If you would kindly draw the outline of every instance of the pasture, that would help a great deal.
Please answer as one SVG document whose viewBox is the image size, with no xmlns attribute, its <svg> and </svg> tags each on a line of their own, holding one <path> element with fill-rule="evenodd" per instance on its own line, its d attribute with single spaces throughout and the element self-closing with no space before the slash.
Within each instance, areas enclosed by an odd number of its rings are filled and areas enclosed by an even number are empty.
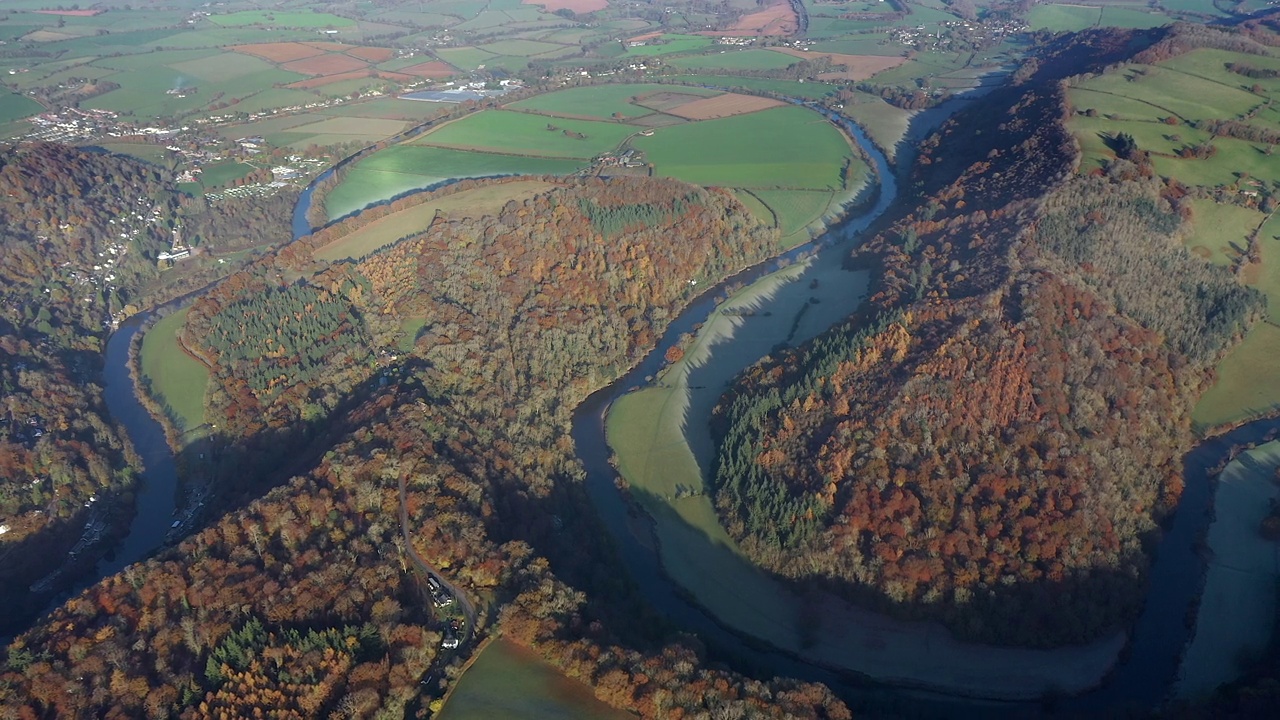
<svg viewBox="0 0 1280 720">
<path fill-rule="evenodd" d="M 810 229 L 817 230 L 821 228 L 823 219 L 839 209 L 837 205 L 838 198 L 831 192 L 817 192 L 809 190 L 756 190 L 752 193 L 773 211 L 777 219 L 781 245 L 786 248 L 809 241 L 811 237 Z"/>
<path fill-rule="evenodd" d="M 549 118 L 523 113 L 500 110 L 492 110 L 469 115 L 418 137 L 413 144 L 538 157 L 589 159 L 601 153 L 616 149 L 622 141 L 635 132 L 635 128 L 613 123 L 561 118 Z"/>
<path fill-rule="evenodd" d="M 518 718 L 522 720 L 626 720 L 634 716 L 615 709 L 597 699 L 589 686 L 570 678 L 526 648 L 499 638 L 486 646 L 458 680 L 446 703 L 436 716 L 442 720 L 489 720 L 493 718 Z"/>
<path fill-rule="evenodd" d="M 1280 405 L 1280 382 L 1276 382 L 1276 358 L 1280 356 L 1280 328 L 1268 322 L 1260 322 L 1247 333 L 1243 341 L 1225 356 L 1216 367 L 1218 379 L 1201 397 L 1193 410 L 1192 419 L 1197 427 L 1206 429 L 1243 420 L 1256 415 L 1275 411 Z"/>
<path fill-rule="evenodd" d="M 651 113 L 652 109 L 631 102 L 647 95 L 669 91 L 669 87 L 657 84 L 607 85 L 572 88 L 542 94 L 506 105 L 508 109 L 530 111 L 552 116 L 591 117 L 601 119 L 611 119 L 616 113 L 624 118 L 633 118 Z M 697 96 L 714 96 L 718 91 L 689 88 L 689 94 Z"/>
<path fill-rule="evenodd" d="M 713 43 L 711 38 L 694 35 L 664 34 L 659 37 L 647 41 L 643 46 L 627 46 L 623 56 L 630 58 L 640 58 L 692 52 L 709 47 Z"/>
<path fill-rule="evenodd" d="M 416 145 L 398 145 L 386 149 L 356 164 L 349 172 L 345 180 L 325 197 L 325 206 L 330 218 L 335 219 L 374 203 L 456 178 L 485 177 L 507 175 L 568 175 L 586 165 L 580 161 L 552 158 L 535 158 L 472 152 Z"/>
<path fill-rule="evenodd" d="M 637 137 L 631 142 L 656 168 L 656 174 L 697 184 L 753 188 L 827 190 L 844 189 L 837 160 L 850 154 L 850 149 L 843 135 L 822 117 L 804 108 L 788 106 L 732 117 L 662 128 L 650 137 Z"/>
<path fill-rule="evenodd" d="M 358 259 L 409 236 L 415 235 L 426 229 L 438 213 L 460 217 L 479 217 L 499 211 L 508 201 L 525 199 L 554 188 L 555 184 L 541 181 L 519 181 L 485 186 L 444 196 L 400 211 L 379 219 L 317 250 L 313 256 L 318 260 L 333 262 L 343 259 Z"/>
<path fill-rule="evenodd" d="M 1039 4 L 1032 8 L 1027 17 L 1028 26 L 1034 30 L 1044 29 L 1056 32 L 1065 31 L 1077 31 L 1097 26 L 1101 20 L 1102 8 L 1097 6 L 1050 4 Z"/>
<path fill-rule="evenodd" d="M 701 75 L 693 74 L 673 76 L 672 81 L 695 86 L 707 86 L 728 89 L 740 88 L 749 91 L 774 93 L 790 97 L 805 99 L 819 99 L 835 91 L 835 86 L 821 82 L 807 82 L 767 78 L 745 77 L 726 75 Z"/>
<path fill-rule="evenodd" d="M 209 20 L 215 24 L 227 27 L 240 27 L 254 25 L 296 28 L 336 28 L 351 27 L 356 24 L 353 20 L 326 13 L 312 12 L 297 12 L 262 10 L 244 11 L 227 14 L 210 16 Z"/>
<path fill-rule="evenodd" d="M 1155 65 L 1128 65 L 1085 81 L 1070 90 L 1070 97 L 1078 113 L 1068 123 L 1084 149 L 1083 171 L 1109 163 L 1114 156 L 1105 139 L 1124 131 L 1134 137 L 1140 149 L 1153 153 L 1152 164 L 1160 175 L 1176 179 L 1188 185 L 1213 187 L 1231 185 L 1245 175 L 1264 180 L 1280 181 L 1280 163 L 1275 162 L 1267 144 L 1228 137 L 1213 137 L 1191 125 L 1204 120 L 1239 120 L 1265 131 L 1280 132 L 1280 114 L 1273 113 L 1266 105 L 1280 93 L 1280 81 L 1273 79 L 1254 80 L 1226 70 L 1226 64 L 1232 62 L 1280 70 L 1280 59 L 1216 50 L 1198 50 Z M 1212 148 L 1195 156 L 1187 156 L 1195 147 Z M 1086 117 L 1081 111 L 1091 110 L 1095 117 Z"/>
<path fill-rule="evenodd" d="M 184 308 L 159 320 L 143 337 L 139 358 L 142 375 L 149 381 L 152 397 L 171 410 L 172 418 L 181 429 L 189 430 L 204 424 L 204 396 L 209 377 L 208 370 L 204 364 L 187 354 L 178 343 L 177 334 L 184 324 L 188 310 Z"/>
<path fill-rule="evenodd" d="M 44 112 L 45 108 L 32 99 L 11 91 L 3 90 L 0 94 L 0 123 L 8 123 Z"/>
<path fill-rule="evenodd" d="M 1248 237 L 1256 230 L 1266 217 L 1263 213 L 1253 209 L 1235 205 L 1221 204 L 1209 199 L 1191 200 L 1193 231 L 1184 242 L 1192 253 L 1217 265 L 1229 266 L 1245 253 L 1248 243 Z"/>
<path fill-rule="evenodd" d="M 777 225 L 786 245 L 808 240 L 809 232 L 864 184 L 867 172 L 840 130 L 810 110 L 754 96 L 727 94 L 708 89 L 641 84 L 589 86 L 562 90 L 512 103 L 504 110 L 489 110 L 469 115 L 360 162 L 325 201 L 330 217 L 335 219 L 367 204 L 455 177 L 472 177 L 519 173 L 557 173 L 579 170 L 592 157 L 630 147 L 640 152 L 655 174 L 701 185 L 752 190 L 748 204 L 767 222 Z M 429 157 L 417 153 L 428 150 L 453 154 Z M 846 161 L 852 164 L 848 178 L 843 173 Z"/>
<path fill-rule="evenodd" d="M 242 163 L 232 161 L 226 162 L 209 164 L 202 166 L 202 172 L 199 176 L 201 185 L 207 189 L 214 189 L 224 187 L 245 176 L 254 170 L 252 166 Z"/>
<path fill-rule="evenodd" d="M 738 51 L 723 51 L 713 54 L 673 58 L 668 64 L 681 70 L 689 70 L 694 71 L 711 69 L 722 70 L 770 70 L 786 68 L 799 60 L 769 50 L 761 49 L 749 49 Z"/>
</svg>

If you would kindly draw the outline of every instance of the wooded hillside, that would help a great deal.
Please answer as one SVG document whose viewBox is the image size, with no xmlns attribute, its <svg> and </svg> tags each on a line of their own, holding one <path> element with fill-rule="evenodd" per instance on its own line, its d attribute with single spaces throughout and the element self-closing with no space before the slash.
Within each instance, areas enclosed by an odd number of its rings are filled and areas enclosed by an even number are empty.
<svg viewBox="0 0 1280 720">
<path fill-rule="evenodd" d="M 0 602 L 10 608 L 5 621 L 21 622 L 40 600 L 28 590 L 64 562 L 90 522 L 98 521 L 109 536 L 132 512 L 125 494 L 132 490 L 136 461 L 123 436 L 108 419 L 101 392 L 101 353 L 110 316 L 135 300 L 141 285 L 157 274 L 153 257 L 168 246 L 178 200 L 153 169 L 130 159 L 50 144 L 25 144 L 0 147 L 0 522 L 10 528 L 0 539 Z M 102 549 L 85 547 L 70 563 L 91 564 Z M 54 579 L 49 591 L 75 575 L 69 572 Z"/>
<path fill-rule="evenodd" d="M 1093 32 L 1061 43 L 1020 73 L 1023 83 L 958 116 L 926 146 L 916 171 L 916 185 L 931 194 L 927 202 L 870 241 L 857 259 L 883 271 L 865 314 L 847 327 L 750 370 L 722 403 L 715 501 L 728 530 L 759 563 L 782 575 L 824 583 L 877 606 L 912 616 L 940 618 L 963 637 L 1002 643 L 1053 645 L 1088 641 L 1135 617 L 1144 593 L 1147 562 L 1143 543 L 1182 491 L 1181 456 L 1191 445 L 1189 413 L 1213 362 L 1260 316 L 1261 297 L 1237 284 L 1229 272 L 1188 255 L 1178 240 L 1185 228 L 1178 189 L 1151 178 L 1150 170 L 1119 160 L 1104 177 L 1070 179 L 1078 154 L 1062 122 L 1066 107 L 1059 80 L 1112 61 L 1159 36 Z"/>
<path fill-rule="evenodd" d="M 276 709 L 282 718 L 346 713 L 353 717 L 400 716 L 419 692 L 430 700 L 455 673 L 462 658 L 438 658 L 439 623 L 419 594 L 399 528 L 398 482 L 405 477 L 408 528 L 415 549 L 482 606 L 481 633 L 500 629 L 594 689 L 604 701 L 656 718 L 734 711 L 762 717 L 849 718 L 848 710 L 824 687 L 786 680 L 752 681 L 726 671 L 708 669 L 696 643 L 678 638 L 636 604 L 608 546 L 582 539 L 605 536 L 578 481 L 568 433 L 570 409 L 650 346 L 673 309 L 694 293 L 689 278 L 714 279 L 770 251 L 776 236 L 727 195 L 669 181 L 590 181 L 552 191 L 488 219 L 436 220 L 427 232 L 359 262 L 333 266 L 304 281 L 263 288 L 264 271 L 233 280 L 204 308 L 214 338 L 239 332 L 219 316 L 245 318 L 240 344 L 284 341 L 297 335 L 330 336 L 318 319 L 289 326 L 288 302 L 315 302 L 327 292 L 357 309 L 376 347 L 399 331 L 404 316 L 425 319 L 410 357 L 380 361 L 388 382 L 330 421 L 333 446 L 305 472 L 155 559 L 93 587 L 18 641 L 0 685 L 0 709 L 17 717 L 88 714 L 106 717 L 233 715 Z M 657 210 L 613 212 L 606 241 L 582 206 L 617 209 L 640 203 Z M 259 297 L 279 300 L 277 333 L 259 325 Z M 252 355 L 210 339 L 217 362 L 251 362 Z M 291 391 L 269 392 L 253 388 L 268 413 Z M 417 685 L 429 668 L 435 684 Z"/>
</svg>

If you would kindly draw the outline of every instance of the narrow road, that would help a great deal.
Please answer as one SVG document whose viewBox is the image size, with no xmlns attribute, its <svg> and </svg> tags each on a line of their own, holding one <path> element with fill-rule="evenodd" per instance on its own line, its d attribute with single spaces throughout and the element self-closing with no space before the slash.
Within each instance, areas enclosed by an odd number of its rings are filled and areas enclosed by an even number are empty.
<svg viewBox="0 0 1280 720">
<path fill-rule="evenodd" d="M 469 642 L 474 632 L 476 616 L 474 606 L 465 594 L 454 585 L 436 568 L 425 560 L 417 551 L 413 544 L 408 520 L 407 505 L 407 474 L 401 474 L 399 480 L 399 499 L 400 521 L 405 548 L 416 569 L 423 575 L 423 582 L 428 577 L 433 577 L 452 595 L 466 619 L 464 631 L 459 639 L 461 646 Z"/>
</svg>

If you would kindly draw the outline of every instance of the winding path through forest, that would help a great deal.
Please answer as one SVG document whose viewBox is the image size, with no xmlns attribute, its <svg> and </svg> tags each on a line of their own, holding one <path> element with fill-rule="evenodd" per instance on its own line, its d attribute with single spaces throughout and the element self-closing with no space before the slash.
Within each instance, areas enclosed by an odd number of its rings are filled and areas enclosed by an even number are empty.
<svg viewBox="0 0 1280 720">
<path fill-rule="evenodd" d="M 425 560 L 414 546 L 408 518 L 407 501 L 407 474 L 401 474 L 399 478 L 399 509 L 401 529 L 406 551 L 418 572 L 424 576 L 420 579 L 425 582 L 428 577 L 433 577 L 452 594 L 466 620 L 463 636 L 459 639 L 461 645 L 469 642 L 474 631 L 476 615 L 473 603 L 459 588 L 447 580 L 440 570 Z"/>
</svg>

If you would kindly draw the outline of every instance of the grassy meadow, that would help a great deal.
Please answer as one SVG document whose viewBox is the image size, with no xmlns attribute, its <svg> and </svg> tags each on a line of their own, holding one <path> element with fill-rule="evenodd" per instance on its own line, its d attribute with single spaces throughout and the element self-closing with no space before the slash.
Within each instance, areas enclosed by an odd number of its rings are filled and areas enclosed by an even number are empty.
<svg viewBox="0 0 1280 720">
<path fill-rule="evenodd" d="M 450 215 L 479 217 L 500 210 L 509 200 L 522 200 L 555 187 L 552 183 L 537 181 L 520 181 L 487 186 L 449 195 L 389 215 L 361 228 L 314 252 L 315 259 L 332 262 L 344 259 L 358 259 L 406 237 L 419 233 L 430 224 L 438 212 Z"/>
<path fill-rule="evenodd" d="M 631 143 L 656 166 L 656 174 L 698 184 L 768 189 L 836 190 L 843 187 L 839 165 L 832 160 L 849 156 L 851 151 L 841 132 L 819 115 L 801 107 L 780 107 L 754 113 L 663 128 L 650 137 L 636 137 Z"/>
<path fill-rule="evenodd" d="M 484 177 L 507 175 L 568 175 L 584 167 L 585 163 L 571 159 L 526 157 L 464 151 L 445 148 L 403 144 L 388 148 L 354 165 L 344 181 L 325 197 L 325 206 L 332 220 L 374 203 L 456 178 Z"/>
<path fill-rule="evenodd" d="M 172 417 L 183 430 L 190 430 L 204 424 L 204 398 L 209 376 L 206 366 L 186 353 L 178 344 L 177 334 L 184 324 L 188 310 L 184 308 L 159 320 L 144 336 L 140 352 L 140 363 L 143 376 L 149 381 L 152 395 L 156 400 L 170 409 Z"/>
<path fill-rule="evenodd" d="M 500 110 L 487 110 L 463 117 L 360 161 L 324 201 L 332 219 L 369 204 L 452 178 L 515 174 L 563 174 L 586 168 L 593 157 L 630 148 L 640 152 L 654 174 L 700 185 L 750 190 L 756 205 L 768 206 L 755 214 L 777 225 L 787 246 L 810 239 L 810 231 L 864 185 L 868 172 L 841 131 L 815 112 L 798 106 L 783 106 L 708 120 L 693 120 L 669 114 L 684 103 L 723 95 L 717 90 L 653 84 L 618 84 L 565 89 L 514 102 Z"/>
<path fill-rule="evenodd" d="M 418 137 L 413 143 L 419 145 L 535 157 L 589 159 L 604 152 L 615 150 L 625 139 L 636 132 L 635 128 L 615 123 L 560 118 L 550 119 L 531 114 L 500 110 L 492 110 L 473 114 L 451 122 Z"/>
</svg>

